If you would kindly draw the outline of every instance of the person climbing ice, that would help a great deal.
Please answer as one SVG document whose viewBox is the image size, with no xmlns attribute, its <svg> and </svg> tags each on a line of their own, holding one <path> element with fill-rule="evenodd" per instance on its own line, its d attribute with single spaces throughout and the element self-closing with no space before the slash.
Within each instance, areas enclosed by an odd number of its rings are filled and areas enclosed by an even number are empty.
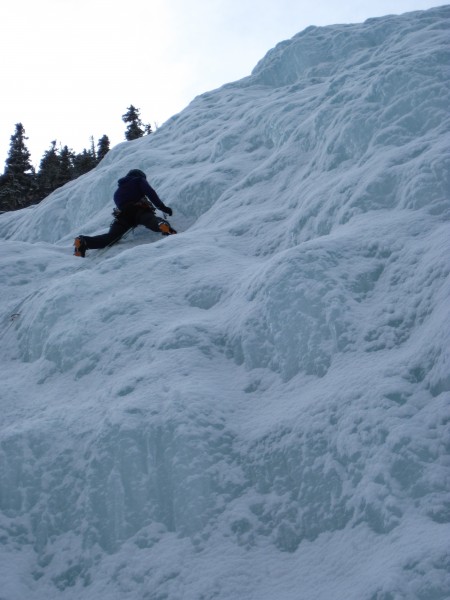
<svg viewBox="0 0 450 600">
<path fill-rule="evenodd" d="M 155 190 L 149 184 L 145 173 L 138 169 L 131 169 L 126 176 L 118 180 L 118 187 L 114 194 L 114 200 L 116 207 L 113 212 L 114 219 L 107 233 L 94 236 L 78 235 L 74 241 L 74 256 L 85 257 L 87 249 L 101 249 L 114 244 L 120 240 L 126 232 L 139 225 L 143 225 L 152 231 L 160 232 L 164 235 L 170 235 L 178 233 L 171 226 L 167 220 L 156 216 L 155 207 L 172 217 L 173 211 L 161 201 Z"/>
</svg>

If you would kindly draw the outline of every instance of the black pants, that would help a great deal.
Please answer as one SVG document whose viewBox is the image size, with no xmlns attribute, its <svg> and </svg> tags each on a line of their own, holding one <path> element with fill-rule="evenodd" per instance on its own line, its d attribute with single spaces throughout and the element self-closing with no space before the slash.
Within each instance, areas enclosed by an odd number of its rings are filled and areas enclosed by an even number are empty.
<svg viewBox="0 0 450 600">
<path fill-rule="evenodd" d="M 114 244 L 120 240 L 126 232 L 138 225 L 142 225 L 151 230 L 157 232 L 161 231 L 159 227 L 161 223 L 168 223 L 164 219 L 156 217 L 151 207 L 147 208 L 146 207 L 135 210 L 122 211 L 124 212 L 114 218 L 116 219 L 111 223 L 109 232 L 95 236 L 82 236 L 86 244 L 88 249 L 101 249 Z"/>
</svg>

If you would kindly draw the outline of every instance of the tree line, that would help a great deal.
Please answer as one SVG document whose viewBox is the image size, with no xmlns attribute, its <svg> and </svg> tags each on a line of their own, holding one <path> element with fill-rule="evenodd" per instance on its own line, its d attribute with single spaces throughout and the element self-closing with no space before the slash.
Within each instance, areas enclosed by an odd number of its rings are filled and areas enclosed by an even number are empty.
<svg viewBox="0 0 450 600">
<path fill-rule="evenodd" d="M 85 149 L 80 153 L 76 153 L 66 145 L 58 147 L 56 140 L 51 141 L 49 149 L 44 152 L 37 171 L 31 163 L 31 155 L 26 146 L 26 140 L 25 129 L 22 123 L 16 123 L 14 134 L 10 137 L 10 148 L 5 164 L 5 169 L 0 178 L 0 212 L 15 210 L 38 203 L 58 188 L 95 168 L 110 150 L 110 140 L 106 134 L 101 137 L 96 146 L 92 136 L 90 149 Z M 140 117 L 140 110 L 130 105 L 121 119 L 128 125 L 125 132 L 125 140 L 131 141 L 152 133 L 151 125 L 143 123 Z"/>
</svg>

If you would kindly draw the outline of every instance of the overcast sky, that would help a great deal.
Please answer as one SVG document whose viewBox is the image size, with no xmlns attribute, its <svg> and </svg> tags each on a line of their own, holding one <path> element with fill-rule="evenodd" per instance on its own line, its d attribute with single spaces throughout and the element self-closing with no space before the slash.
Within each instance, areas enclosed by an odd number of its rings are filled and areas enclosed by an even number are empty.
<svg viewBox="0 0 450 600">
<path fill-rule="evenodd" d="M 0 36 L 2 85 L 0 119 L 0 173 L 3 170 L 15 124 L 21 122 L 25 128 L 33 164 L 37 167 L 44 152 L 53 140 L 78 152 L 90 146 L 90 135 L 96 141 L 106 133 L 113 146 L 124 140 L 125 124 L 120 120 L 130 103 L 139 108 L 143 122 L 159 125 L 185 107 L 197 95 L 248 75 L 259 60 L 277 43 L 294 35 L 310 25 L 361 22 L 370 17 L 427 9 L 447 2 L 416 0 L 131 0 L 13 0 L 2 9 Z"/>
</svg>

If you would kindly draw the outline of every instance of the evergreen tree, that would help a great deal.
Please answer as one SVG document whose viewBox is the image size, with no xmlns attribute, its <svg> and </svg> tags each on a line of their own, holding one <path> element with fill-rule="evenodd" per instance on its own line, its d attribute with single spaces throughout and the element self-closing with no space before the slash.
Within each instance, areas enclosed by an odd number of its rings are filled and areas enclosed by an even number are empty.
<svg viewBox="0 0 450 600">
<path fill-rule="evenodd" d="M 69 149 L 67 144 L 58 151 L 56 147 L 56 140 L 53 140 L 50 147 L 44 154 L 41 160 L 37 178 L 38 178 L 38 200 L 45 198 L 55 190 L 76 177 L 74 165 L 75 155 L 73 151 Z"/>
<path fill-rule="evenodd" d="M 58 187 L 62 184 L 60 183 L 61 167 L 61 161 L 56 148 L 56 140 L 52 140 L 50 147 L 44 154 L 40 163 L 38 175 L 38 190 L 39 200 L 41 200 L 47 196 Z"/>
<path fill-rule="evenodd" d="M 96 157 L 92 155 L 92 151 L 84 149 L 82 153 L 76 154 L 73 158 L 73 178 L 76 178 L 86 173 L 95 168 L 96 164 Z"/>
<path fill-rule="evenodd" d="M 30 160 L 31 155 L 24 142 L 29 138 L 25 136 L 25 130 L 21 122 L 15 125 L 16 128 L 15 133 L 10 137 L 11 141 L 9 154 L 6 160 L 6 167 L 5 174 L 21 175 L 26 174 L 33 174 L 34 170 Z"/>
<path fill-rule="evenodd" d="M 127 112 L 121 117 L 123 121 L 128 124 L 125 134 L 126 141 L 134 140 L 143 137 L 144 133 L 143 123 L 140 118 L 140 110 L 136 108 L 132 105 L 127 108 Z"/>
<path fill-rule="evenodd" d="M 36 177 L 34 169 L 30 161 L 31 156 L 24 141 L 28 139 L 25 135 L 25 130 L 21 122 L 16 125 L 15 133 L 11 137 L 10 150 L 7 158 L 5 171 L 3 175 L 0 179 L 0 210 L 11 210 L 24 207 L 33 202 L 36 189 Z"/>
<path fill-rule="evenodd" d="M 90 153 L 94 160 L 96 166 L 97 162 L 98 163 L 96 151 L 94 142 L 94 138 L 92 135 L 90 138 L 91 143 L 90 152 Z"/>
<path fill-rule="evenodd" d="M 59 156 L 60 162 L 59 185 L 63 185 L 74 178 L 74 169 L 73 164 L 74 156 L 74 152 L 65 145 L 60 151 Z"/>
<path fill-rule="evenodd" d="M 97 150 L 97 161 L 100 162 L 110 150 L 110 141 L 107 135 L 103 135 L 98 141 Z"/>
</svg>

